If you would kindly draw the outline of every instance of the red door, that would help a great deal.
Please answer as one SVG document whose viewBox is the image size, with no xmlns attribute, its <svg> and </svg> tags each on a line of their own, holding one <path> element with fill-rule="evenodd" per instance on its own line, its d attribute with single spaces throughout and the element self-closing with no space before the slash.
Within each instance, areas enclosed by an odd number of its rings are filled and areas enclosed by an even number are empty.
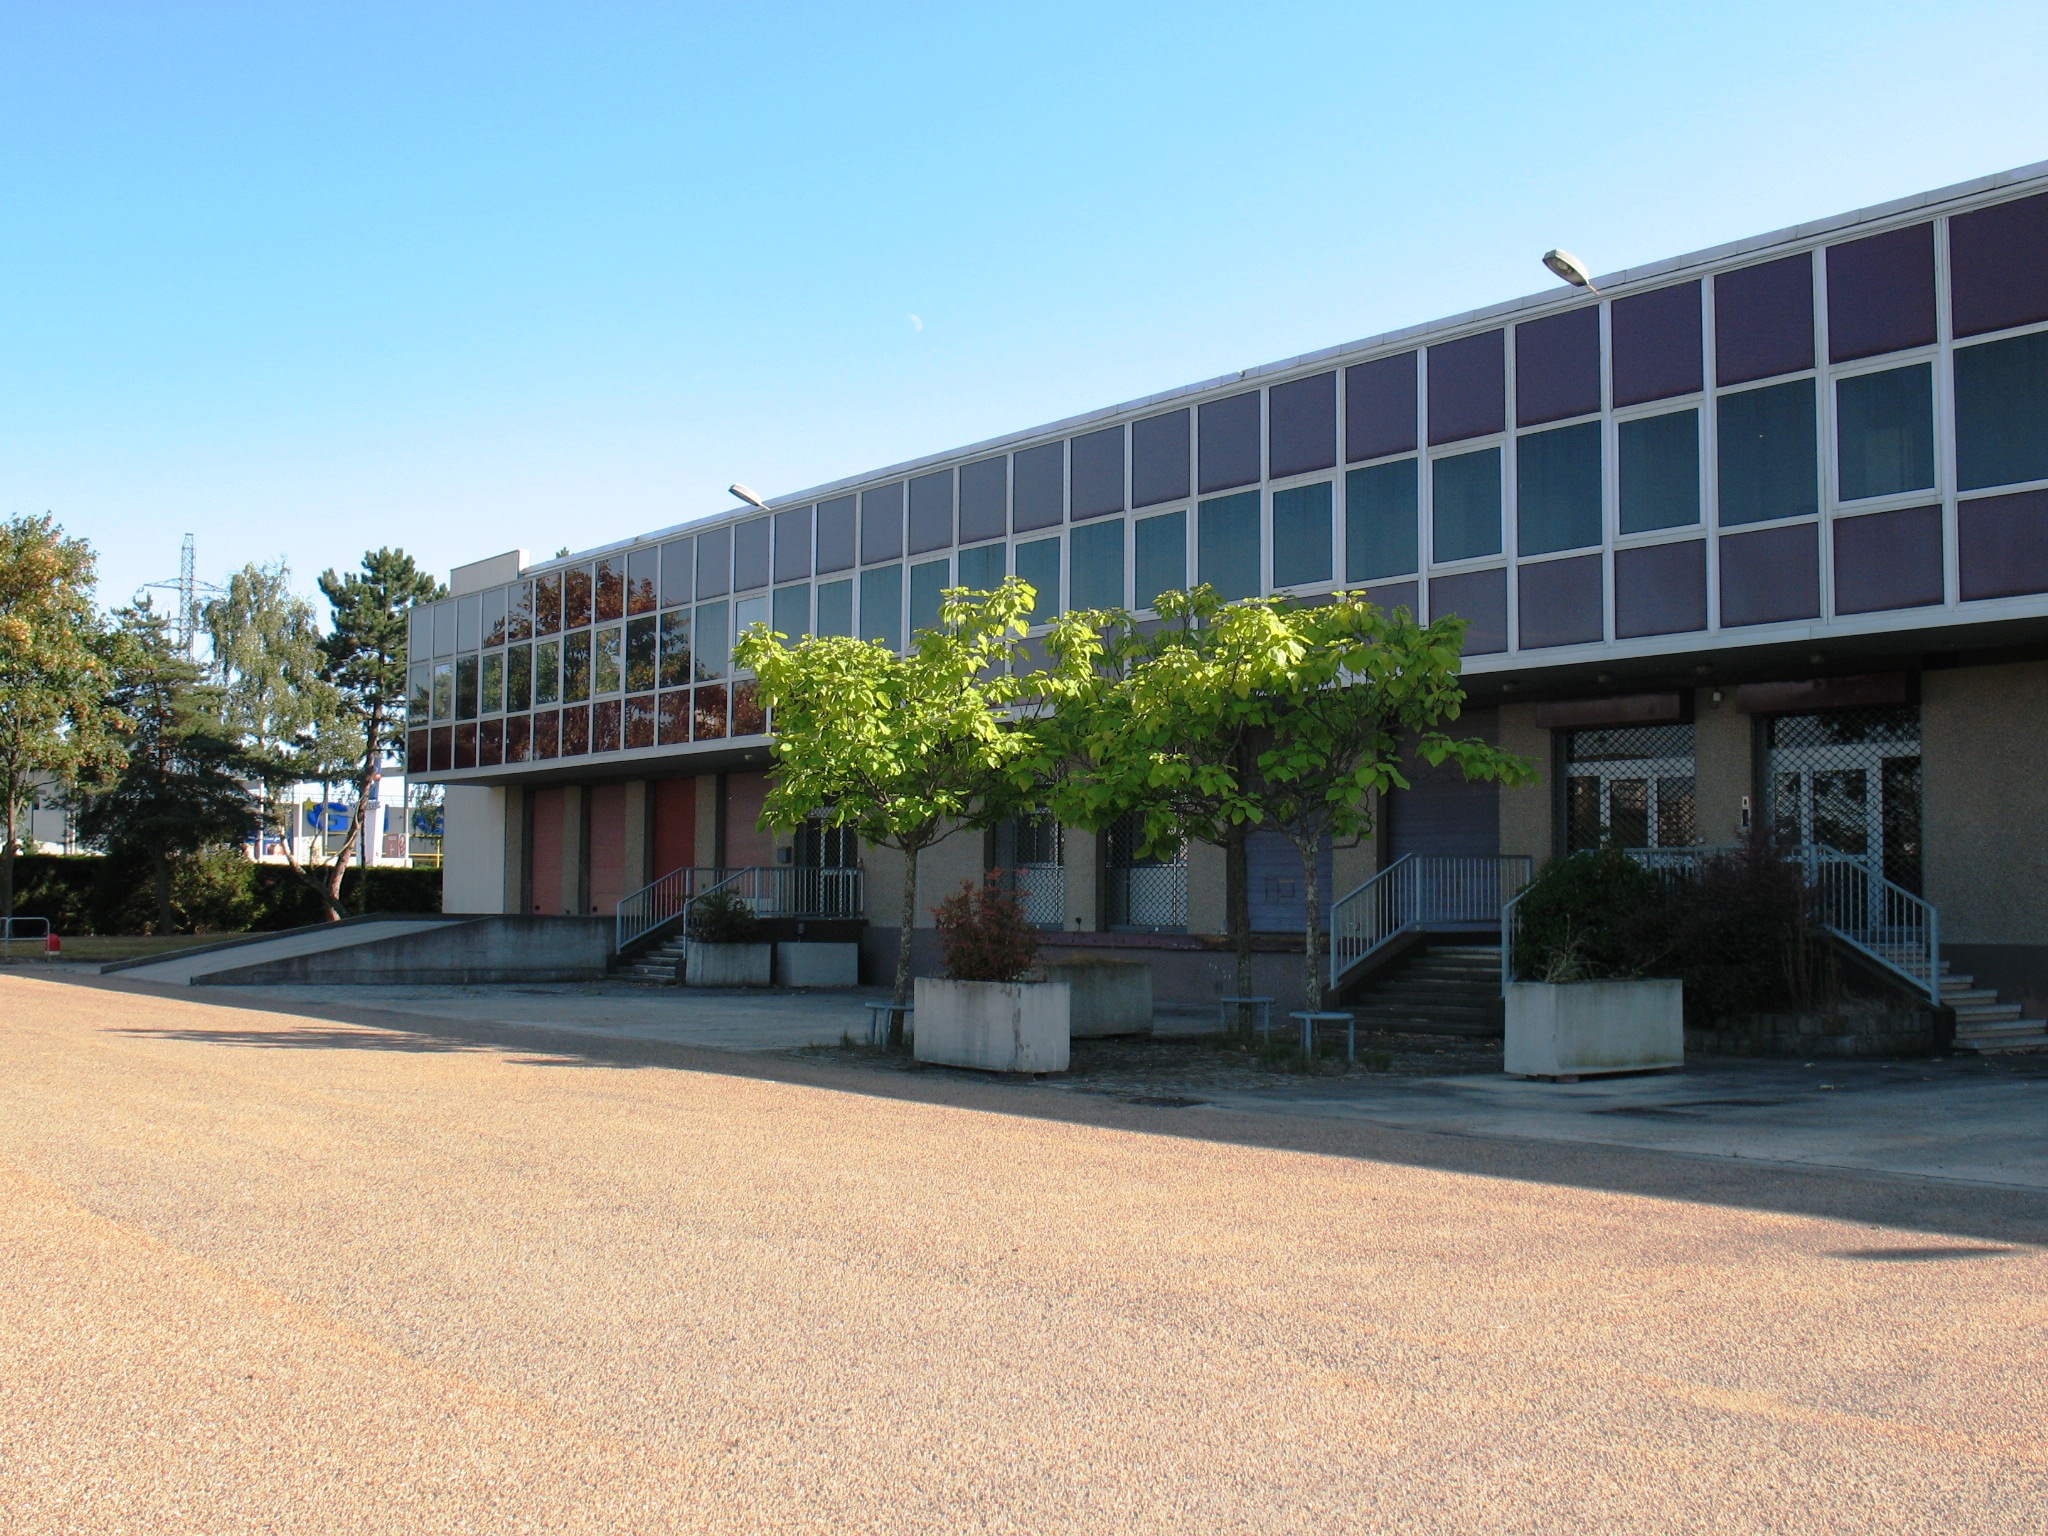
<svg viewBox="0 0 2048 1536">
<path fill-rule="evenodd" d="M 614 783 L 593 786 L 590 791 L 589 852 L 589 889 L 591 913 L 601 916 L 615 916 L 619 900 L 628 892 L 625 862 L 627 785 Z"/>
<path fill-rule="evenodd" d="M 657 780 L 652 786 L 653 851 L 653 875 L 658 878 L 674 870 L 696 866 L 696 780 L 692 778 Z"/>
<path fill-rule="evenodd" d="M 531 817 L 528 868 L 528 911 L 536 915 L 560 915 L 564 910 L 561 897 L 564 842 L 565 790 L 559 787 L 534 789 L 531 794 Z"/>
</svg>

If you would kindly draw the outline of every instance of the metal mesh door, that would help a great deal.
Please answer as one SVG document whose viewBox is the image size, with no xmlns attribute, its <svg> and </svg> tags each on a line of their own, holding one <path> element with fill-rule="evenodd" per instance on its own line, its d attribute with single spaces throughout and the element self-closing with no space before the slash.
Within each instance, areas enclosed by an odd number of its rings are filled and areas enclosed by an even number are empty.
<svg viewBox="0 0 2048 1536">
<path fill-rule="evenodd" d="M 1690 723 L 1647 726 L 1607 727 L 1571 731 L 1566 737 L 1565 806 L 1566 849 L 1571 853 L 1612 843 L 1625 848 L 1680 847 L 1697 843 L 1694 728 Z"/>
<path fill-rule="evenodd" d="M 1922 865 L 1920 718 L 1917 706 L 1896 705 L 1767 717 L 1765 730 L 1767 817 L 1778 842 L 1789 847 L 1820 846 L 1859 858 L 1879 868 L 1885 878 L 1915 893 L 1921 887 Z"/>
<path fill-rule="evenodd" d="M 1141 857 L 1137 851 L 1143 834 L 1139 818 L 1126 816 L 1112 825 L 1105 837 L 1104 855 L 1106 920 L 1110 928 L 1147 931 L 1185 931 L 1188 913 L 1188 871 L 1185 846 L 1153 851 Z"/>
</svg>

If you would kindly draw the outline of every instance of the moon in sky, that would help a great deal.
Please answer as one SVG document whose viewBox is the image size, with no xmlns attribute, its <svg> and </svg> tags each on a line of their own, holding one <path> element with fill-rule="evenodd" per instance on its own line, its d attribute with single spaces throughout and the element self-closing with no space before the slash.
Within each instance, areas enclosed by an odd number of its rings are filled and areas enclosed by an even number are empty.
<svg viewBox="0 0 2048 1536">
<path fill-rule="evenodd" d="M 921 333 L 924 328 L 924 324 L 921 318 L 915 314 L 910 314 L 908 317 L 910 324 L 915 332 Z"/>
</svg>

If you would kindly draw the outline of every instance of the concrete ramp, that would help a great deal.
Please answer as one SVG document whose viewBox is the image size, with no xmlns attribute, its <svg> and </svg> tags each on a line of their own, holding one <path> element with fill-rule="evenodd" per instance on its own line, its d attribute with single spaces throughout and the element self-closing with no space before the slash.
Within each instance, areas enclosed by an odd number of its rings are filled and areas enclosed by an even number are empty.
<svg viewBox="0 0 2048 1536">
<path fill-rule="evenodd" d="M 444 926 L 447 920 L 433 917 L 356 920 L 272 934 L 253 935 L 218 945 L 209 945 L 163 957 L 116 963 L 102 968 L 103 973 L 117 972 L 128 978 L 174 984 L 198 984 L 212 981 L 225 973 L 249 967 L 323 954 Z"/>
<path fill-rule="evenodd" d="M 610 917 L 456 916 L 368 917 L 270 935 L 256 935 L 174 955 L 106 965 L 101 972 L 160 983 L 195 985 L 317 985 L 462 984 L 519 981 L 578 981 L 602 978 L 611 956 L 614 925 Z"/>
</svg>

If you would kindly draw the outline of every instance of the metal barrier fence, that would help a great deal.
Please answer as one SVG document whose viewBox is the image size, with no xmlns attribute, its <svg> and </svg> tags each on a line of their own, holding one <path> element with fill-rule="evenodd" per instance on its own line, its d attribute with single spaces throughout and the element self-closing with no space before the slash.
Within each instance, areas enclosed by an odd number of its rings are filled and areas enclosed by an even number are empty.
<svg viewBox="0 0 2048 1536">
<path fill-rule="evenodd" d="M 865 909 L 863 869 L 782 865 L 729 868 L 686 867 L 671 871 L 620 901 L 615 916 L 615 950 L 620 950 L 667 925 L 685 922 L 692 903 L 715 892 L 735 895 L 761 917 L 823 919 L 860 917 Z"/>
<path fill-rule="evenodd" d="M 1430 856 L 1409 854 L 1400 858 L 1332 905 L 1330 920 L 1330 981 L 1333 986 L 1387 944 L 1408 933 L 1431 928 L 1488 925 L 1501 921 L 1505 905 L 1529 883 L 1534 862 L 1527 856 Z"/>
<path fill-rule="evenodd" d="M 49 936 L 52 930 L 50 920 L 37 916 L 16 916 L 0 920 L 0 953 L 11 957 L 14 943 L 34 943 L 39 951 L 46 951 Z"/>
</svg>

